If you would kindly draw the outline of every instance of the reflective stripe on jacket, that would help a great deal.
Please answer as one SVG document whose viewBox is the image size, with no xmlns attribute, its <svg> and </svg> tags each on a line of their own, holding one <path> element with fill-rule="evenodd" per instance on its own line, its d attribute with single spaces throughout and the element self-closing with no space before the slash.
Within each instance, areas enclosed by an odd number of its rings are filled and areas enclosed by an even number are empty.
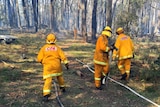
<svg viewBox="0 0 160 107">
<path fill-rule="evenodd" d="M 110 49 L 108 46 L 108 40 L 106 36 L 104 35 L 100 35 L 97 40 L 96 45 L 96 47 L 94 55 L 94 61 L 93 59 L 94 63 L 102 65 L 107 65 L 108 63 L 107 64 L 108 60 L 108 52 Z"/>
<path fill-rule="evenodd" d="M 37 61 L 43 64 L 43 79 L 45 79 L 52 76 L 57 76 L 62 75 L 62 72 L 61 61 L 65 63 L 65 64 L 69 62 L 68 61 L 64 53 L 60 47 L 59 47 L 55 44 L 47 44 L 43 46 L 40 50 L 37 56 Z"/>
<path fill-rule="evenodd" d="M 116 40 L 115 45 L 115 46 L 118 50 L 119 51 L 114 50 L 113 52 L 113 56 L 118 56 L 120 61 L 122 59 L 132 58 L 133 56 L 134 46 L 132 41 L 130 37 L 125 35 L 126 34 L 121 34 L 119 35 L 118 36 Z"/>
</svg>

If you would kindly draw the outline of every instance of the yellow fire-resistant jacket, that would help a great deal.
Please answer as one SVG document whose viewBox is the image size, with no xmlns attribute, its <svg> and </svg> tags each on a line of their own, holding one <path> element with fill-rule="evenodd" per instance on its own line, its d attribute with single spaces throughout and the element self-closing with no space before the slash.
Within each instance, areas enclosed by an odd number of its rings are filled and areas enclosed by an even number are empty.
<svg viewBox="0 0 160 107">
<path fill-rule="evenodd" d="M 108 52 L 110 49 L 108 46 L 108 40 L 106 36 L 104 35 L 100 35 L 97 40 L 96 45 L 96 47 L 94 55 L 94 61 L 93 59 L 94 63 L 101 65 L 107 65 L 108 63 Z"/>
<path fill-rule="evenodd" d="M 115 47 L 119 50 L 116 51 L 115 49 L 113 52 L 113 57 L 117 57 L 116 56 L 120 59 L 119 60 L 123 59 L 132 58 L 133 56 L 134 46 L 132 41 L 130 37 L 124 34 L 120 34 L 120 36 L 119 34 L 116 40 L 115 45 Z"/>
<path fill-rule="evenodd" d="M 37 56 L 37 61 L 43 64 L 43 79 L 45 79 L 49 77 L 55 76 L 59 76 L 62 75 L 62 71 L 61 62 L 62 60 L 65 64 L 69 62 L 68 61 L 64 53 L 60 47 L 59 47 L 55 44 L 47 44 L 43 46 L 40 50 Z"/>
</svg>

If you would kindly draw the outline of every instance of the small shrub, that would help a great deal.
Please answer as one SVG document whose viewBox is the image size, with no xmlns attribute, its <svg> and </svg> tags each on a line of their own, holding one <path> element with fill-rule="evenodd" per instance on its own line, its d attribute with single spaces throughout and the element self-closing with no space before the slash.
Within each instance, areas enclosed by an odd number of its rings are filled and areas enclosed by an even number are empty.
<svg viewBox="0 0 160 107">
<path fill-rule="evenodd" d="M 157 82 L 160 77 L 160 73 L 159 70 L 160 68 L 158 64 L 151 64 L 150 67 L 150 69 L 143 69 L 140 77 L 141 77 L 141 79 L 148 81 Z"/>
<path fill-rule="evenodd" d="M 154 61 L 155 64 L 160 65 L 160 55 L 157 59 L 157 60 Z"/>
</svg>

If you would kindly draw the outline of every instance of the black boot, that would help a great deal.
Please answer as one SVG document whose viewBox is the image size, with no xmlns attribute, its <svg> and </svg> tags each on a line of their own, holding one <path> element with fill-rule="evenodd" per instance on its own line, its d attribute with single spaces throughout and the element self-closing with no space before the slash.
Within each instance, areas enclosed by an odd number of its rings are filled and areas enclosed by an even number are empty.
<svg viewBox="0 0 160 107">
<path fill-rule="evenodd" d="M 60 87 L 61 92 L 64 92 L 62 93 L 66 92 L 65 87 Z"/>
<path fill-rule="evenodd" d="M 50 95 L 50 94 L 44 96 L 43 97 L 42 101 L 47 102 L 50 100 L 48 99 Z"/>
<path fill-rule="evenodd" d="M 101 85 L 100 87 L 96 87 L 97 90 L 102 90 L 102 89 Z"/>
<path fill-rule="evenodd" d="M 122 75 L 121 80 L 126 80 L 127 74 L 125 73 L 123 74 Z"/>
</svg>

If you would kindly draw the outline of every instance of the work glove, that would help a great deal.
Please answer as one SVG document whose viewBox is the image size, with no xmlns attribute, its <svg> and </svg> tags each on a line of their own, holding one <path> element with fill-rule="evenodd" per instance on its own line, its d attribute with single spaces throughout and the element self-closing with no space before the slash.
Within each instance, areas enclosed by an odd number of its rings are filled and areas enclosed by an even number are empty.
<svg viewBox="0 0 160 107">
<path fill-rule="evenodd" d="M 114 49 L 114 47 L 112 46 L 110 46 L 110 50 L 113 51 Z"/>
<path fill-rule="evenodd" d="M 113 45 L 109 48 L 112 50 L 114 50 L 114 48 L 117 52 L 118 49 Z"/>
<path fill-rule="evenodd" d="M 67 63 L 66 62 L 65 66 L 68 71 L 69 68 L 69 64 Z"/>
<path fill-rule="evenodd" d="M 110 50 L 113 50 L 111 51 L 116 50 L 117 51 L 118 50 L 113 44 L 111 47 L 110 45 Z"/>
</svg>

